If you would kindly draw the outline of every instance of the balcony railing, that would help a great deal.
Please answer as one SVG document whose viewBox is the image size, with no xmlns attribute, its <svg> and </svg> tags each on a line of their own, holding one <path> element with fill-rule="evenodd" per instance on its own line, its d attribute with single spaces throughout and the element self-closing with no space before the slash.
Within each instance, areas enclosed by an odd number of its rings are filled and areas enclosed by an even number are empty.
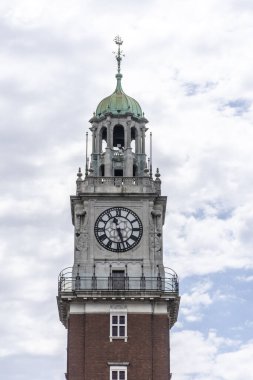
<svg viewBox="0 0 253 380">
<path fill-rule="evenodd" d="M 58 285 L 59 294 L 74 292 L 145 292 L 150 293 L 154 292 L 165 293 L 174 293 L 178 294 L 179 290 L 178 278 L 177 278 L 176 274 L 171 274 L 164 278 L 159 276 L 157 277 L 147 277 L 143 276 L 139 277 L 130 277 L 126 276 L 122 277 L 115 277 L 111 276 L 107 277 L 96 277 L 98 276 L 87 277 L 78 275 L 74 277 L 68 274 L 60 274 Z"/>
</svg>

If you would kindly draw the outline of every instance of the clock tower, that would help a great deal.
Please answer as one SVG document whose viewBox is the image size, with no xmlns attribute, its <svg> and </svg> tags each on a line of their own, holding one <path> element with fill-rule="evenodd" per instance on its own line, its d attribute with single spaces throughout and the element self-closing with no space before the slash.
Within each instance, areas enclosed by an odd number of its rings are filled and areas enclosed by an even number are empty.
<svg viewBox="0 0 253 380">
<path fill-rule="evenodd" d="M 147 160 L 145 145 L 147 126 L 148 122 L 138 102 L 123 92 L 121 81 L 122 40 L 116 36 L 117 51 L 116 56 L 118 68 L 116 76 L 117 83 L 114 93 L 101 101 L 91 119 L 92 151 L 88 165 L 87 154 L 84 177 L 80 168 L 77 175 L 76 188 L 76 195 L 71 196 L 72 222 L 74 226 L 74 262 L 72 267 L 64 269 L 59 275 L 58 290 L 58 304 L 60 320 L 68 330 L 66 380 L 166 380 L 171 379 L 169 331 L 176 321 L 179 307 L 178 281 L 176 273 L 163 265 L 163 226 L 165 219 L 166 197 L 161 195 L 161 182 L 158 168 L 154 179 L 152 173 L 152 159 Z"/>
</svg>

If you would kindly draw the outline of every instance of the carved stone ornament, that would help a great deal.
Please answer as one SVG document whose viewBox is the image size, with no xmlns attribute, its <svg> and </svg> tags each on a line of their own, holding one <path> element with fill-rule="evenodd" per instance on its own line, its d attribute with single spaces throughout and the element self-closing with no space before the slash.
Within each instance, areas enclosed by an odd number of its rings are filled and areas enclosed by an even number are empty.
<svg viewBox="0 0 253 380">
<path fill-rule="evenodd" d="M 84 251 L 87 245 L 87 239 L 85 239 L 85 236 L 82 232 L 81 234 L 77 233 L 75 235 L 75 246 L 77 251 Z"/>
<path fill-rule="evenodd" d="M 111 304 L 110 307 L 110 311 L 113 312 L 127 312 L 127 306 L 122 304 Z"/>
<path fill-rule="evenodd" d="M 154 250 L 155 253 L 159 253 L 159 255 L 162 251 L 162 214 L 160 210 L 156 210 L 152 209 L 150 219 L 150 246 L 152 250 Z"/>
<path fill-rule="evenodd" d="M 84 208 L 78 208 L 76 209 L 75 218 L 75 227 L 77 232 L 81 231 L 85 231 L 84 230 L 87 224 L 87 213 Z"/>
</svg>

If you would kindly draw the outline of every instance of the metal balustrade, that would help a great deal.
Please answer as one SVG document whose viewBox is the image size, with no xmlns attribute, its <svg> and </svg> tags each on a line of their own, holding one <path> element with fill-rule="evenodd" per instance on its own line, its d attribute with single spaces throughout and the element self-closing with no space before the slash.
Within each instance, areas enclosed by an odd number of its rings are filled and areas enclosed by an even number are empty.
<svg viewBox="0 0 253 380">
<path fill-rule="evenodd" d="M 160 303 L 160 300 L 166 300 L 170 327 L 173 326 L 177 319 L 180 298 L 179 295 L 179 284 L 177 274 L 170 268 L 165 268 L 165 276 L 161 277 L 158 270 L 156 277 L 147 277 L 144 272 L 138 277 L 131 277 L 126 274 L 123 276 L 115 276 L 112 271 L 108 276 L 101 277 L 96 275 L 95 270 L 92 276 L 84 276 L 77 270 L 77 275 L 73 276 L 73 269 L 75 274 L 77 268 L 65 268 L 59 275 L 58 286 L 58 303 L 60 319 L 67 328 L 68 321 L 69 303 L 73 298 L 78 302 L 83 302 L 83 300 L 90 300 L 123 299 L 127 299 L 131 302 L 138 300 L 156 300 Z"/>
<path fill-rule="evenodd" d="M 66 292 L 81 291 L 88 292 L 92 291 L 107 292 L 115 292 L 119 291 L 130 292 L 153 292 L 178 293 L 179 289 L 178 279 L 175 273 L 164 278 L 159 276 L 157 277 L 147 277 L 143 276 L 139 277 L 131 277 L 127 276 L 118 278 L 113 276 L 105 277 L 99 277 L 95 276 L 89 277 L 78 275 L 74 277 L 69 274 L 60 274 L 58 283 L 59 289 L 59 295 Z"/>
</svg>

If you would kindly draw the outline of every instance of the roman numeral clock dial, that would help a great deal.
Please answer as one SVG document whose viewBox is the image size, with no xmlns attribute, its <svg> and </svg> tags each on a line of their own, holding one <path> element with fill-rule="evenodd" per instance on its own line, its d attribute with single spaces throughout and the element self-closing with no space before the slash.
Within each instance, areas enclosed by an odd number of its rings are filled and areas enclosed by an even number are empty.
<svg viewBox="0 0 253 380">
<path fill-rule="evenodd" d="M 122 207 L 114 207 L 106 210 L 100 214 L 95 223 L 94 230 L 96 238 L 100 245 L 106 249 L 115 252 L 123 252 L 127 251 L 131 249 L 137 245 L 141 239 L 143 231 L 143 227 L 140 219 L 136 213 L 129 209 Z"/>
</svg>

